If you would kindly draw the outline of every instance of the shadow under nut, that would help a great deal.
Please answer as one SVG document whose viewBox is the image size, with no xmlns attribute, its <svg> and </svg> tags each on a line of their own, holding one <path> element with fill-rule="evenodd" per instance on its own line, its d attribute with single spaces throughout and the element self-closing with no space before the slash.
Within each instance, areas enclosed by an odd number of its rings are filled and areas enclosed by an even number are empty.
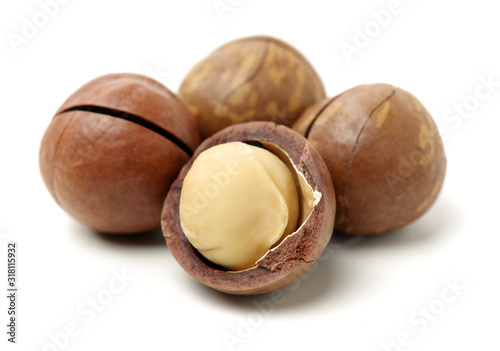
<svg viewBox="0 0 500 351">
<path fill-rule="evenodd" d="M 309 269 L 325 248 L 332 234 L 335 214 L 335 196 L 330 176 L 326 167 L 320 156 L 303 137 L 288 128 L 268 122 L 254 122 L 230 127 L 216 134 L 202 143 L 188 163 L 184 166 L 169 192 L 165 201 L 162 214 L 162 228 L 167 243 L 172 254 L 185 271 L 200 282 L 217 290 L 232 294 L 258 294 L 275 290 L 293 282 Z M 321 198 L 314 208 L 310 216 L 298 231 L 288 237 L 277 247 L 270 251 L 258 263 L 256 267 L 241 272 L 228 272 L 206 260 L 189 242 L 181 228 L 179 212 L 179 204 L 183 181 L 195 160 L 201 152 L 213 146 L 234 141 L 251 142 L 264 142 L 276 144 L 287 153 L 293 163 L 304 176 L 312 189 L 321 193 Z"/>
</svg>

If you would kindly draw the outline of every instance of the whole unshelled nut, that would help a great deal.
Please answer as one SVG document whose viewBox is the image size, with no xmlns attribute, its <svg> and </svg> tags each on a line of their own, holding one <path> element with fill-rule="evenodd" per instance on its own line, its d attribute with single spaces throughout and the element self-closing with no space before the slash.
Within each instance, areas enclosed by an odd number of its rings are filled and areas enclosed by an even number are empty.
<svg viewBox="0 0 500 351">
<path fill-rule="evenodd" d="M 305 57 L 297 50 L 283 41 L 267 36 L 254 36 L 233 41 L 221 46 L 197 64 L 186 76 L 179 89 L 179 98 L 186 104 L 197 120 L 200 127 L 202 138 L 206 138 L 225 127 L 235 124 L 254 121 L 269 121 L 290 126 L 306 108 L 325 97 L 324 87 L 317 73 Z"/>
<path fill-rule="evenodd" d="M 184 166 L 169 192 L 165 201 L 162 216 L 162 227 L 165 238 L 172 254 L 182 267 L 197 280 L 215 289 L 232 294 L 258 294 L 281 288 L 297 279 L 310 268 L 326 246 L 332 234 L 335 212 L 335 195 L 329 172 L 320 156 L 307 140 L 289 128 L 269 122 L 253 122 L 228 127 L 203 142 L 188 163 Z"/>
<path fill-rule="evenodd" d="M 320 153 L 330 171 L 336 191 L 337 207 L 335 228 L 342 232 L 359 235 L 383 233 L 411 222 L 423 214 L 433 203 L 439 194 L 445 176 L 446 160 L 442 142 L 433 119 L 419 101 L 411 94 L 401 89 L 385 84 L 360 85 L 331 99 L 326 99 L 308 108 L 292 127 L 306 137 Z"/>
<path fill-rule="evenodd" d="M 110 74 L 93 80 L 80 88 L 59 108 L 47 129 L 40 145 L 40 170 L 46 186 L 58 204 L 72 217 L 96 230 L 109 233 L 134 233 L 147 231 L 158 227 L 162 204 L 170 186 L 199 143 L 199 134 L 195 120 L 185 106 L 163 85 L 147 77 L 134 74 Z"/>
</svg>

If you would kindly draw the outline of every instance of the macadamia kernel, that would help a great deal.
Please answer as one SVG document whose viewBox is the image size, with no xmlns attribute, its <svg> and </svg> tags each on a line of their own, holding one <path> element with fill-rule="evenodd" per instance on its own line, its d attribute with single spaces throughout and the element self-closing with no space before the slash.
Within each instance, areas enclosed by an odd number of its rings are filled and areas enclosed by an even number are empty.
<svg viewBox="0 0 500 351">
<path fill-rule="evenodd" d="M 277 156 L 265 149 L 240 142 L 232 142 L 212 147 L 200 154 L 185 177 L 180 198 L 180 221 L 182 229 L 190 243 L 208 260 L 228 270 L 237 271 L 251 268 L 272 248 L 297 229 L 300 215 L 299 196 L 296 183 L 289 168 Z"/>
</svg>

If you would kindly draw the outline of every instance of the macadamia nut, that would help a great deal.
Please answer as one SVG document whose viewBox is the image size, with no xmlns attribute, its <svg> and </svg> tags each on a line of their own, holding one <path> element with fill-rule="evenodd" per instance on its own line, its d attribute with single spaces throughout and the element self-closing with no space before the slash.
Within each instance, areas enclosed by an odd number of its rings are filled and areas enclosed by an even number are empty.
<svg viewBox="0 0 500 351">
<path fill-rule="evenodd" d="M 292 127 L 306 137 L 322 156 L 330 172 L 336 191 L 336 217 L 335 230 L 354 235 L 380 234 L 398 228 L 411 222 L 426 212 L 436 199 L 443 184 L 446 168 L 446 158 L 443 146 L 436 124 L 429 113 L 417 98 L 405 90 L 386 84 L 359 85 L 334 97 L 310 106 Z"/>
<path fill-rule="evenodd" d="M 183 269 L 198 281 L 217 290 L 232 294 L 261 294 L 281 288 L 295 281 L 315 263 L 327 245 L 332 234 L 335 217 L 335 193 L 329 172 L 321 156 L 303 136 L 287 127 L 268 122 L 251 122 L 228 127 L 205 140 L 196 150 L 193 156 L 183 168 L 172 185 L 164 203 L 161 220 L 163 233 L 171 254 Z M 208 255 L 216 253 L 228 261 L 231 266 L 224 266 Z M 204 246 L 195 247 L 196 242 L 191 240 L 195 234 Z M 199 249 L 209 249 L 215 247 L 219 250 L 206 250 L 202 253 Z"/>
<path fill-rule="evenodd" d="M 57 111 L 46 130 L 40 146 L 40 169 L 45 185 L 57 203 L 76 220 L 96 230 L 107 233 L 128 234 L 145 232 L 158 227 L 163 202 L 171 184 L 200 142 L 197 124 L 185 106 L 166 87 L 147 77 L 135 74 L 121 73 L 99 77 L 84 85 L 70 96 Z"/>
<path fill-rule="evenodd" d="M 252 268 L 261 257 L 273 246 L 280 243 L 282 239 L 296 230 L 299 218 L 299 197 L 294 179 L 288 167 L 276 156 L 265 149 L 240 142 L 233 142 L 215 146 L 203 152 L 196 160 L 185 178 L 180 200 L 180 222 L 185 235 L 194 247 L 208 260 L 229 270 L 241 270 Z"/>
<path fill-rule="evenodd" d="M 236 124 L 255 121 L 269 121 L 289 126 L 295 121 L 306 108 L 325 97 L 325 91 L 321 79 L 309 61 L 297 49 L 278 39 L 266 36 L 253 36 L 232 41 L 220 47 L 198 63 L 185 77 L 179 89 L 178 95 L 196 118 L 203 140 L 226 127 Z"/>
</svg>

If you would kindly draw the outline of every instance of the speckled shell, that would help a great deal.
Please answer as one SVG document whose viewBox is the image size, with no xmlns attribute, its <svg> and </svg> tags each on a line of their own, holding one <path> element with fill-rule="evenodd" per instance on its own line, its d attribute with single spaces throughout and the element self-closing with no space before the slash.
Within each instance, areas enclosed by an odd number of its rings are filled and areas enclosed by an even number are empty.
<svg viewBox="0 0 500 351">
<path fill-rule="evenodd" d="M 342 232 L 359 235 L 383 233 L 407 224 L 420 216 L 433 204 L 441 189 L 445 175 L 446 159 L 442 143 L 435 124 L 428 112 L 414 96 L 404 90 L 385 84 L 375 84 L 358 86 L 330 99 L 326 99 L 308 108 L 292 127 L 307 138 L 320 153 L 330 171 L 336 191 L 337 209 L 335 229 Z"/>
<path fill-rule="evenodd" d="M 162 227 L 165 238 L 172 254 L 185 271 L 200 282 L 217 290 L 232 294 L 258 294 L 278 289 L 293 282 L 306 272 L 319 257 L 329 241 L 333 231 L 335 211 L 335 197 L 332 182 L 328 171 L 318 152 L 300 135 L 289 128 L 269 122 L 254 122 L 229 127 L 209 138 L 201 144 L 190 161 L 184 166 L 166 198 L 162 214 Z M 252 141 L 269 142 L 277 145 L 288 154 L 292 162 L 303 175 L 313 190 L 321 193 L 321 198 L 315 206 L 310 216 L 296 232 L 288 237 L 277 247 L 270 251 L 258 262 L 256 267 L 242 272 L 228 272 L 209 263 L 189 242 L 182 230 L 179 217 L 179 202 L 183 181 L 194 161 L 203 151 L 213 146 L 234 141 Z"/>
<path fill-rule="evenodd" d="M 179 89 L 179 97 L 186 105 L 197 119 L 203 139 L 226 127 L 234 124 L 253 121 L 269 121 L 290 126 L 306 108 L 325 97 L 323 85 L 316 71 L 302 54 L 288 44 L 280 40 L 265 36 L 257 36 L 240 39 L 223 45 L 197 64 L 186 76 Z"/>
<path fill-rule="evenodd" d="M 150 78 L 133 74 L 112 74 L 100 77 L 86 84 L 69 97 L 56 113 L 43 137 L 40 148 L 40 168 L 43 179 L 49 191 L 60 206 L 75 219 L 96 230 L 109 233 L 135 233 L 151 230 L 159 226 L 162 204 L 171 184 L 184 164 L 189 160 L 189 154 L 172 141 L 145 126 L 126 119 L 129 114 L 136 115 L 158 127 L 170 132 L 182 141 L 187 148 L 195 149 L 200 143 L 196 122 L 185 106 L 166 88 Z M 121 112 L 120 118 L 98 112 L 101 107 Z"/>
</svg>

